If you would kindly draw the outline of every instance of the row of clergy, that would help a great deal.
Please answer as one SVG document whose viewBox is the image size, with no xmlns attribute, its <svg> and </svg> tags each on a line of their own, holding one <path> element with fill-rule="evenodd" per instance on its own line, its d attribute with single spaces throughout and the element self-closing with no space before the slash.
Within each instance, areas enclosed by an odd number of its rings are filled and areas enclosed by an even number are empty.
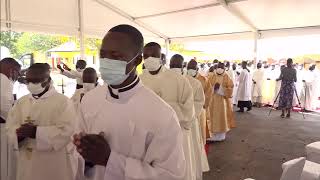
<svg viewBox="0 0 320 180">
<path fill-rule="evenodd" d="M 247 88 L 248 96 L 251 95 L 249 99 L 253 101 L 258 107 L 264 104 L 278 106 L 278 101 L 277 96 L 279 93 L 281 85 L 281 81 L 276 81 L 280 76 L 281 71 L 286 65 L 278 66 L 273 65 L 269 67 L 267 66 L 263 67 L 263 63 L 258 63 L 255 68 L 247 68 L 249 73 L 248 85 Z M 319 99 L 320 95 L 320 72 L 317 68 L 315 64 L 310 64 L 306 70 L 303 65 L 295 65 L 297 76 L 297 81 L 295 85 L 296 90 L 294 96 L 294 100 L 293 105 L 298 106 L 300 101 L 302 108 L 309 111 L 313 111 L 320 107 L 320 103 Z M 226 63 L 226 71 L 232 80 L 234 85 L 233 100 L 233 104 L 237 104 L 239 100 L 238 93 L 238 89 L 240 82 L 240 78 L 243 68 L 238 66 L 234 63 L 230 68 L 230 63 Z M 201 74 L 206 75 L 210 74 L 209 69 L 205 71 L 203 69 Z M 274 101 L 277 99 L 275 103 Z"/>
<path fill-rule="evenodd" d="M 72 77 L 77 78 L 78 88 L 71 100 L 54 89 L 50 75 L 50 68 L 47 64 L 37 63 L 30 66 L 26 73 L 26 85 L 31 94 L 21 97 L 12 107 L 13 101 L 12 96 L 13 82 L 16 81 L 21 67 L 17 62 L 10 58 L 0 61 L 1 71 L 1 180 L 82 180 L 86 179 L 103 180 L 139 179 L 144 180 L 201 180 L 204 172 L 209 171 L 208 161 L 204 149 L 204 144 L 207 138 L 220 141 L 225 139 L 225 133 L 235 126 L 231 100 L 233 89 L 233 82 L 224 69 L 223 63 L 219 64 L 218 72 L 213 74 L 207 78 L 201 76 L 197 71 L 197 61 L 189 61 L 187 77 L 182 74 L 183 59 L 182 55 L 176 55 L 171 58 L 169 70 L 161 64 L 161 48 L 159 44 L 152 42 L 144 46 L 143 37 L 139 30 L 129 25 L 119 25 L 110 29 L 103 40 L 100 52 L 100 73 L 105 85 L 98 85 L 96 71 L 91 68 L 86 68 L 82 60 L 77 65 L 77 72 L 81 75 L 71 74 L 72 70 L 65 66 L 57 68 Z M 147 71 L 139 77 L 136 72 L 136 68 L 143 60 Z"/>
</svg>

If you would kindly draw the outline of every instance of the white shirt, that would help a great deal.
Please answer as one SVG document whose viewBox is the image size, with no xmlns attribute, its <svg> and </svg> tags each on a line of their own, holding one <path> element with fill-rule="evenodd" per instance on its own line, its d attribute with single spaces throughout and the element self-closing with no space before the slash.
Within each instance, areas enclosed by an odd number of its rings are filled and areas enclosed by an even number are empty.
<svg viewBox="0 0 320 180">
<path fill-rule="evenodd" d="M 121 90 L 109 88 L 105 85 L 96 88 L 85 95 L 81 103 L 81 109 L 82 119 L 80 123 L 80 130 L 86 133 L 97 134 L 104 131 L 105 137 L 111 148 L 111 153 L 106 167 L 100 166 L 93 167 L 93 177 L 89 177 L 90 179 L 119 180 L 131 180 L 135 179 L 144 180 L 177 180 L 183 178 L 185 171 L 185 162 L 182 141 L 182 134 L 177 117 L 173 109 L 150 90 L 142 85 L 137 78 L 136 82 L 130 86 L 123 93 Z M 113 92 L 114 98 L 108 89 L 109 89 Z M 114 97 L 118 95 L 118 99 Z"/>
<path fill-rule="evenodd" d="M 6 128 L 7 130 L 9 146 L 15 149 L 18 164 L 17 171 L 17 180 L 69 180 L 72 176 L 71 166 L 67 154 L 67 144 L 71 142 L 71 137 L 74 132 L 76 116 L 73 103 L 65 96 L 58 93 L 53 87 L 38 99 L 36 99 L 30 94 L 19 99 L 9 113 Z M 28 138 L 26 139 L 18 145 L 16 133 L 16 129 L 27 122 L 28 119 L 34 121 L 33 123 L 37 125 L 36 138 L 34 139 Z"/>
<path fill-rule="evenodd" d="M 243 69 L 240 74 L 239 79 L 239 83 L 238 87 L 237 96 L 238 101 L 251 101 L 251 91 L 252 79 L 250 74 L 247 69 Z"/>
<path fill-rule="evenodd" d="M 0 116 L 4 119 L 6 120 L 8 115 L 9 110 L 12 108 L 14 102 L 13 93 L 13 82 L 9 80 L 7 76 L 1 73 L 0 74 L 0 85 L 1 90 L 0 95 Z"/>
<path fill-rule="evenodd" d="M 252 78 L 256 83 L 257 84 L 253 84 L 253 97 L 257 97 L 262 96 L 262 87 L 264 79 L 264 71 L 261 67 L 260 69 L 256 69 L 253 74 Z"/>
<path fill-rule="evenodd" d="M 62 72 L 60 73 L 72 79 L 76 79 L 78 85 L 82 85 L 83 83 L 82 77 L 83 71 L 84 70 L 79 71 L 81 72 L 72 70 L 70 71 L 65 70 Z"/>
</svg>

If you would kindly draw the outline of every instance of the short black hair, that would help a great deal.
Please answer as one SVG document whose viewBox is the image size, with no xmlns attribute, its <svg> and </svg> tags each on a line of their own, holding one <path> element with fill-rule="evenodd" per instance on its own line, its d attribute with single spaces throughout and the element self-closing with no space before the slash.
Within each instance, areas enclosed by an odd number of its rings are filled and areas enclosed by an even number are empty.
<svg viewBox="0 0 320 180">
<path fill-rule="evenodd" d="M 144 40 L 143 36 L 139 30 L 134 27 L 130 25 L 124 24 L 120 24 L 122 25 L 118 25 L 110 29 L 109 32 L 115 32 L 127 34 L 130 38 L 132 42 L 132 43 L 138 50 L 142 51 L 144 44 Z"/>
<path fill-rule="evenodd" d="M 5 57 L 7 58 L 3 58 L 0 62 L 0 66 L 5 65 L 9 65 L 19 68 L 21 68 L 21 66 L 15 59 L 10 57 Z"/>
<path fill-rule="evenodd" d="M 83 72 L 84 74 L 87 73 L 93 73 L 97 74 L 96 70 L 94 68 L 88 67 L 90 68 L 86 68 Z"/>
<path fill-rule="evenodd" d="M 293 62 L 294 61 L 290 58 L 288 58 L 287 63 L 288 63 L 292 64 Z"/>
<path fill-rule="evenodd" d="M 32 71 L 38 74 L 39 74 L 43 75 L 48 73 L 49 71 L 50 73 L 50 68 L 49 64 L 45 63 L 34 63 L 36 64 L 32 64 L 28 69 L 28 71 Z"/>
<path fill-rule="evenodd" d="M 87 64 L 85 60 L 79 59 L 81 60 L 78 60 L 76 64 L 81 66 L 85 68 Z"/>
<path fill-rule="evenodd" d="M 213 63 L 218 63 L 219 61 L 220 60 L 214 59 Z"/>
<path fill-rule="evenodd" d="M 176 58 L 174 59 L 179 59 L 183 61 L 184 61 L 184 60 L 183 56 L 179 54 L 176 54 L 172 56 L 171 59 Z"/>
<path fill-rule="evenodd" d="M 150 42 L 146 44 L 145 47 L 156 47 L 160 49 L 161 49 L 161 47 L 158 43 L 154 42 Z"/>
</svg>

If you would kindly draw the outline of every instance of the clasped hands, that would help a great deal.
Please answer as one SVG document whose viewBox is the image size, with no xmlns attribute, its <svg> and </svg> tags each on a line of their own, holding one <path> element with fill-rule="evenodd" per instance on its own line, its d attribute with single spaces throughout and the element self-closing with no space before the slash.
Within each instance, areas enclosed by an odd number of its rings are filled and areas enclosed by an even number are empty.
<svg viewBox="0 0 320 180">
<path fill-rule="evenodd" d="M 73 142 L 76 147 L 76 148 L 79 153 L 84 159 L 87 162 L 89 162 L 95 165 L 97 165 L 106 166 L 111 152 L 110 147 L 108 143 L 104 137 L 104 133 L 102 132 L 98 134 L 86 134 L 82 132 L 78 134 L 76 134 L 72 137 L 74 138 Z"/>
</svg>

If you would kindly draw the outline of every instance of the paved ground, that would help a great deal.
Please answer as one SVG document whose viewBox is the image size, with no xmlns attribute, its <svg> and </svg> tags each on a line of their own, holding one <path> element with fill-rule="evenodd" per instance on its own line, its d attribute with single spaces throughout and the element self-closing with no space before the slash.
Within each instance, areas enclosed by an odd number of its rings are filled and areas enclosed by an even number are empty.
<svg viewBox="0 0 320 180">
<path fill-rule="evenodd" d="M 215 143 L 210 145 L 210 151 L 208 157 L 211 171 L 204 175 L 204 180 L 242 180 L 249 177 L 258 180 L 279 180 L 282 172 L 281 165 L 285 161 L 299 157 L 305 156 L 305 145 L 315 141 L 320 141 L 320 115 L 307 115 L 305 121 L 300 113 L 293 113 L 291 119 L 281 119 L 279 111 L 272 111 L 270 118 L 267 115 L 269 111 L 266 107 L 262 109 L 255 109 L 249 113 L 240 114 L 236 114 L 238 128 L 232 130 L 228 135 L 226 141 L 221 143 Z"/>
</svg>

